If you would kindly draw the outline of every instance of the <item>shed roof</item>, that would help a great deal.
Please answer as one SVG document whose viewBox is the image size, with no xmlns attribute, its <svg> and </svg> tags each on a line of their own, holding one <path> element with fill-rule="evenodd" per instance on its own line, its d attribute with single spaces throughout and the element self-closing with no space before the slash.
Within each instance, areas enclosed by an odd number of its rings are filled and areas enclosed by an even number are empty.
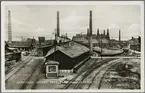
<svg viewBox="0 0 145 93">
<path fill-rule="evenodd" d="M 74 41 L 78 41 L 84 43 L 88 43 L 88 39 L 83 37 L 74 37 L 73 39 Z M 101 41 L 101 40 L 94 38 L 92 38 L 92 43 L 100 43 Z M 102 41 L 102 43 L 110 43 L 108 42 L 110 41 L 105 38 L 103 38 Z"/>
<path fill-rule="evenodd" d="M 60 63 L 52 60 L 49 61 L 44 64 L 47 65 L 58 65 Z"/>
<path fill-rule="evenodd" d="M 8 43 L 9 47 L 19 47 L 17 48 L 26 47 L 30 47 L 31 45 L 31 43 L 29 42 L 20 42 L 22 41 L 18 42 Z"/>
<path fill-rule="evenodd" d="M 78 56 L 89 51 L 89 50 L 90 49 L 85 46 L 75 42 L 71 41 L 66 43 L 65 43 L 59 46 L 56 46 L 56 51 L 60 51 L 70 57 L 73 58 Z M 54 54 L 54 47 L 50 50 L 49 50 L 45 57 L 46 57 L 52 54 L 53 52 Z M 71 45 L 72 42 L 73 45 Z"/>
</svg>

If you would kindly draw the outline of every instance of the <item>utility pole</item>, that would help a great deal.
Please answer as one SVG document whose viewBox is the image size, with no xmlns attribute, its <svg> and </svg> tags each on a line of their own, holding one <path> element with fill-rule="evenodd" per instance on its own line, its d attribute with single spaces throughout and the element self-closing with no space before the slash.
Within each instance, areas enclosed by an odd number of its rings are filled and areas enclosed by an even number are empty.
<svg viewBox="0 0 145 93">
<path fill-rule="evenodd" d="M 121 34 L 119 29 L 119 45 L 121 48 Z"/>
<path fill-rule="evenodd" d="M 54 45 L 54 62 L 55 60 L 55 54 L 57 42 L 56 40 L 57 30 L 55 28 L 54 36 L 55 34 Z"/>
<path fill-rule="evenodd" d="M 101 60 L 102 58 L 102 32 L 101 34 Z"/>
</svg>

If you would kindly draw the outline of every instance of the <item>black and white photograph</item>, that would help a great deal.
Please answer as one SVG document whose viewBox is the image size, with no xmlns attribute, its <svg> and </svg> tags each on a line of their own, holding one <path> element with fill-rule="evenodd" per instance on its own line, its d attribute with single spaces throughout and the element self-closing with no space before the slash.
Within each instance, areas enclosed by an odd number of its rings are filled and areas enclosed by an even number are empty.
<svg viewBox="0 0 145 93">
<path fill-rule="evenodd" d="M 2 90 L 8 92 L 33 92 L 31 91 L 38 92 L 80 92 L 84 91 L 89 92 L 108 92 L 112 91 L 117 92 L 144 92 L 144 2 L 140 1 L 3 1 L 1 4 L 1 39 L 2 45 L 1 52 L 2 56 L 1 67 L 2 79 L 1 77 L 2 85 Z"/>
</svg>

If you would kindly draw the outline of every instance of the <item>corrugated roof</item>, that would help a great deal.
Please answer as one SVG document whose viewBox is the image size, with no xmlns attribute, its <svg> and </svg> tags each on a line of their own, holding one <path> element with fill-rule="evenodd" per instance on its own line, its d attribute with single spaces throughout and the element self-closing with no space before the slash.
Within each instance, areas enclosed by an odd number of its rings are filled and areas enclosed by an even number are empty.
<svg viewBox="0 0 145 93">
<path fill-rule="evenodd" d="M 59 62 L 51 60 L 50 60 L 44 64 L 46 65 L 50 64 L 48 65 L 52 64 L 56 65 L 54 64 L 58 65 L 59 63 Z"/>
<path fill-rule="evenodd" d="M 103 55 L 107 54 L 105 55 L 111 54 L 115 54 L 122 53 L 124 51 L 121 49 L 115 49 L 117 50 L 110 49 L 102 48 L 102 53 Z M 101 53 L 101 48 L 99 47 L 94 47 L 93 50 Z"/>
<path fill-rule="evenodd" d="M 59 46 L 56 46 L 56 51 L 60 51 L 70 57 L 73 58 L 78 56 L 89 51 L 89 50 L 90 49 L 85 46 L 72 41 L 68 42 Z M 46 57 L 52 54 L 53 52 L 54 54 L 54 47 L 49 51 L 48 52 L 45 57 Z"/>
<path fill-rule="evenodd" d="M 9 47 L 21 47 L 19 48 L 24 47 L 30 47 L 31 45 L 31 43 L 29 42 L 15 42 L 11 43 L 8 43 Z"/>
<path fill-rule="evenodd" d="M 78 37 L 80 38 L 76 37 L 72 38 L 74 39 L 72 40 L 77 41 L 84 43 L 88 43 L 88 39 L 81 37 L 83 38 Z M 101 41 L 101 40 L 94 38 L 92 38 L 92 43 L 100 43 Z M 102 43 L 109 43 L 109 40 L 108 40 L 104 38 L 102 39 Z"/>
</svg>

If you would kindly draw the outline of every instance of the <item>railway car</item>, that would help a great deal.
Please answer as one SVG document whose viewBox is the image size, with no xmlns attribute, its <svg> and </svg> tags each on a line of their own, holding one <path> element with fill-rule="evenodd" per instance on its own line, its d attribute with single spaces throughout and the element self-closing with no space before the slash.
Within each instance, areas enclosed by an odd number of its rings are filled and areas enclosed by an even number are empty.
<svg viewBox="0 0 145 93">
<path fill-rule="evenodd" d="M 19 61 L 21 58 L 21 52 L 16 52 L 18 53 L 11 53 L 5 54 L 5 61 L 10 61 L 14 60 Z"/>
<path fill-rule="evenodd" d="M 129 52 L 129 49 L 127 48 L 123 48 L 124 53 L 125 52 Z"/>
</svg>

